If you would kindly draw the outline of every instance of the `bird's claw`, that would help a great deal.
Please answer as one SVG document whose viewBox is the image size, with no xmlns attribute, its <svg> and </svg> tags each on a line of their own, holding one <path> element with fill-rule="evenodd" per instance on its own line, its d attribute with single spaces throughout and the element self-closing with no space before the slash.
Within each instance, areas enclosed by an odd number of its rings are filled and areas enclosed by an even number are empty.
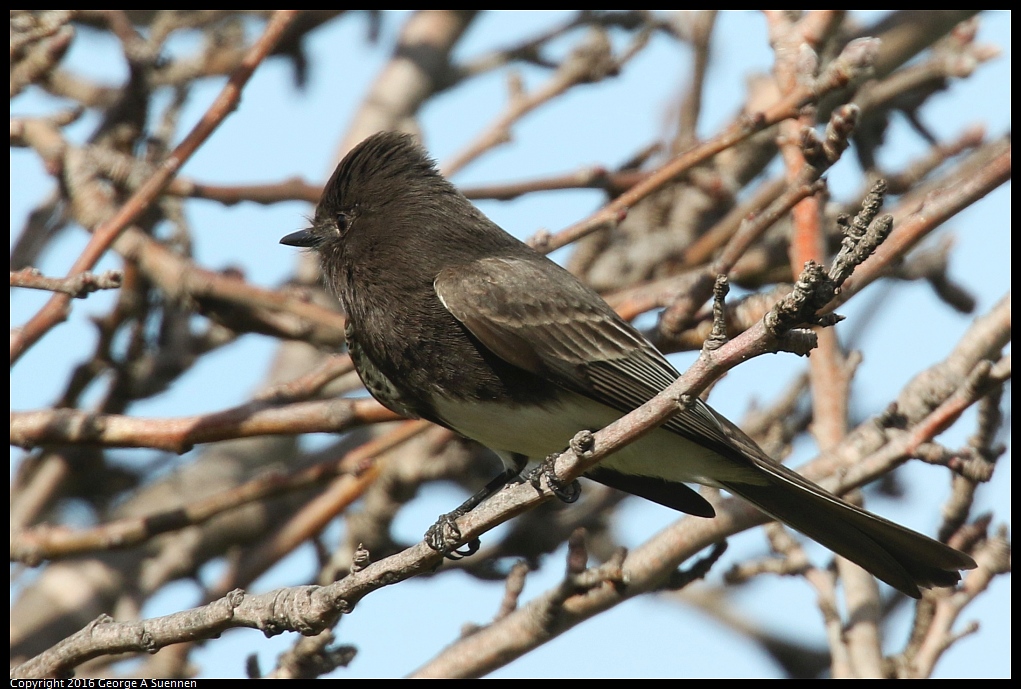
<svg viewBox="0 0 1021 689">
<path fill-rule="evenodd" d="M 561 481 L 553 474 L 554 481 L 550 481 L 550 475 L 546 475 L 551 490 L 556 497 L 563 502 L 568 504 L 576 502 L 580 496 L 581 490 L 579 481 L 573 480 L 566 484 Z"/>
<path fill-rule="evenodd" d="M 537 488 L 540 477 L 544 477 L 551 492 L 561 501 L 569 504 L 577 501 L 581 493 L 580 483 L 576 480 L 566 483 L 557 476 L 555 469 L 555 461 L 559 454 L 555 453 L 546 457 L 531 474 L 530 480 Z"/>
<path fill-rule="evenodd" d="M 475 554 L 482 547 L 479 538 L 472 538 L 466 543 L 463 550 L 456 549 L 462 538 L 461 532 L 456 522 L 456 518 L 462 515 L 455 512 L 442 515 L 427 531 L 425 535 L 425 541 L 428 546 L 448 558 L 455 561 Z"/>
</svg>

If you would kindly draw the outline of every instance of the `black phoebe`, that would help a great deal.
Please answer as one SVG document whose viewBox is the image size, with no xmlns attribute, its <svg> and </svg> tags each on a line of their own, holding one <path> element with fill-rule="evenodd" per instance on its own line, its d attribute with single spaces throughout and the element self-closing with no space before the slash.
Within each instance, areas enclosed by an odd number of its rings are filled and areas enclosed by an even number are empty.
<svg viewBox="0 0 1021 689">
<path fill-rule="evenodd" d="M 496 226 L 438 173 L 433 162 L 410 136 L 386 131 L 364 140 L 344 158 L 325 187 L 311 227 L 284 237 L 281 243 L 317 250 L 326 282 L 347 310 L 349 351 L 365 387 L 385 406 L 402 415 L 425 418 L 488 446 L 503 458 L 509 469 L 486 488 L 495 489 L 520 472 L 527 461 L 561 451 L 580 429 L 598 430 L 651 398 L 673 382 L 679 375 L 661 353 L 576 277 Z M 958 570 L 977 566 L 968 555 L 842 501 L 769 457 L 739 428 L 699 400 L 655 431 L 599 463 L 586 477 L 689 514 L 712 518 L 714 508 L 685 482 L 722 487 L 857 564 L 909 596 L 920 598 L 918 586 L 952 586 L 961 579 Z"/>
</svg>

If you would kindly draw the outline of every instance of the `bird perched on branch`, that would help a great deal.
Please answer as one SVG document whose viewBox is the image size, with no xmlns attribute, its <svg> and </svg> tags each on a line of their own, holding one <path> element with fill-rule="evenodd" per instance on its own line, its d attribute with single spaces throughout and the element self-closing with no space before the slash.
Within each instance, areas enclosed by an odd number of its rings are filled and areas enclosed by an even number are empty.
<svg viewBox="0 0 1021 689">
<path fill-rule="evenodd" d="M 326 186 L 310 227 L 281 239 L 283 244 L 310 248 L 319 254 L 324 279 L 347 311 L 349 353 L 366 388 L 383 405 L 404 416 L 425 418 L 484 444 L 502 456 L 508 469 L 459 509 L 465 512 L 522 471 L 527 462 L 563 450 L 578 430 L 598 430 L 642 404 L 670 385 L 680 375 L 659 351 L 573 275 L 499 228 L 442 177 L 424 151 L 407 135 L 387 131 L 364 140 L 343 159 Z M 698 399 L 655 430 L 600 462 L 585 474 L 588 478 L 698 517 L 714 517 L 714 507 L 686 483 L 697 483 L 725 489 L 859 565 L 908 596 L 920 597 L 919 586 L 953 586 L 975 562 L 962 552 L 847 503 L 770 458 L 743 431 Z"/>
</svg>

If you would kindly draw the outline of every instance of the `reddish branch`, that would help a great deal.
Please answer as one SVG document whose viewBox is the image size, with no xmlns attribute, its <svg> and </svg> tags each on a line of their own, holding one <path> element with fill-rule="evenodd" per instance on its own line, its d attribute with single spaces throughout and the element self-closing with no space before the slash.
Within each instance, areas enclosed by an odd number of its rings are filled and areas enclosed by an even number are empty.
<svg viewBox="0 0 1021 689">
<path fill-rule="evenodd" d="M 100 414 L 68 409 L 58 409 L 22 412 L 11 411 L 11 444 L 27 448 L 49 445 L 73 444 L 112 447 L 144 447 L 180 453 L 189 451 L 195 444 L 262 435 L 290 435 L 315 432 L 340 433 L 360 425 L 400 419 L 373 399 L 333 399 L 276 406 L 263 402 L 253 402 L 223 412 L 171 419 L 149 419 L 112 414 Z"/>
<path fill-rule="evenodd" d="M 267 617 L 247 607 L 268 600 L 262 597 L 247 597 L 240 590 L 203 608 L 138 623 L 116 623 L 106 617 L 11 671 L 14 677 L 59 675 L 96 655 L 133 650 L 155 650 L 163 646 L 217 633 L 228 627 L 249 626 L 279 630 L 296 628 L 307 634 L 330 627 L 339 615 L 350 610 L 362 597 L 379 588 L 415 576 L 441 563 L 441 555 L 422 542 L 403 552 L 355 571 L 340 581 L 325 587 L 297 587 L 269 594 L 273 612 Z M 557 461 L 557 475 L 568 481 L 626 443 L 653 428 L 676 410 L 677 400 L 701 390 L 723 371 L 775 346 L 775 340 L 762 323 L 704 356 L 674 384 L 651 401 L 592 436 L 592 450 L 583 458 L 570 448 Z M 732 533 L 766 521 L 766 517 L 743 502 L 729 500 L 718 504 L 716 520 L 685 519 L 631 553 L 625 566 L 629 576 L 628 598 L 655 587 L 686 557 Z M 464 539 L 470 539 L 553 496 L 546 486 L 541 492 L 528 483 L 506 488 L 457 522 Z M 555 628 L 545 628 L 542 637 L 516 641 L 519 654 L 623 599 L 615 587 L 599 587 L 563 602 Z M 1009 301 L 974 324 L 959 347 L 973 363 L 990 351 L 1001 347 L 1010 337 Z M 828 488 L 841 493 L 854 485 L 843 470 L 849 465 L 825 461 L 814 464 L 806 475 L 818 481 L 826 470 L 834 480 L 824 481 Z M 497 658 L 479 648 L 476 665 L 462 670 L 474 675 L 507 661 L 507 653 Z M 852 463 L 865 446 L 859 438 L 849 438 L 844 462 Z M 506 615 L 499 624 L 518 625 L 518 616 L 532 614 L 529 609 Z M 940 369 L 946 380 L 963 377 L 942 363 Z M 981 568 L 968 574 L 965 585 L 989 574 Z M 500 645 L 485 641 L 488 637 L 477 634 L 470 637 L 494 650 Z M 867 434 L 876 430 L 875 424 L 864 424 Z M 958 369 L 967 362 L 957 359 L 954 365 Z"/>
<path fill-rule="evenodd" d="M 798 116 L 802 108 L 834 90 L 844 86 L 870 67 L 877 48 L 875 39 L 862 39 L 847 46 L 841 56 L 810 84 L 802 84 L 775 104 L 762 111 L 741 118 L 715 137 L 681 154 L 590 217 L 538 242 L 533 241 L 543 252 L 551 252 L 576 240 L 602 227 L 612 226 L 621 221 L 629 209 L 639 201 L 720 152 L 779 122 Z"/>
<path fill-rule="evenodd" d="M 979 167 L 946 182 L 938 189 L 921 195 L 913 194 L 903 199 L 894 215 L 895 226 L 891 235 L 848 281 L 829 309 L 834 309 L 890 270 L 892 266 L 922 239 L 949 219 L 1006 182 L 1011 179 L 1011 142 L 1008 138 L 994 144 L 989 152 L 989 158 Z"/>
<path fill-rule="evenodd" d="M 68 273 L 69 278 L 91 269 L 122 232 L 147 208 L 153 203 L 184 163 L 238 105 L 242 89 L 256 68 L 273 48 L 290 23 L 299 15 L 298 11 L 281 11 L 276 12 L 268 24 L 264 33 L 234 71 L 221 93 L 203 117 L 175 150 L 166 158 L 152 177 L 136 191 L 115 216 L 95 229 L 91 239 Z M 51 328 L 66 318 L 70 295 L 57 294 L 20 329 L 12 331 L 10 343 L 10 362 L 12 366 L 25 351 L 37 341 Z"/>
<path fill-rule="evenodd" d="M 202 268 L 134 227 L 127 229 L 116 241 L 115 248 L 121 255 L 130 260 L 171 299 L 196 305 L 196 310 L 240 332 L 260 332 L 289 339 L 299 339 L 324 348 L 337 349 L 343 345 L 345 320 L 341 314 L 312 302 L 291 290 L 272 290 L 252 285 L 237 275 L 220 273 Z"/>
<path fill-rule="evenodd" d="M 548 603 L 555 590 L 539 596 L 524 606 L 452 644 L 415 674 L 450 677 L 479 677 L 497 669 L 590 618 L 629 599 L 660 588 L 682 562 L 732 534 L 769 521 L 766 516 L 734 498 L 714 501 L 717 516 L 712 520 L 682 518 L 628 554 L 623 566 L 629 582 L 624 590 L 609 585 L 581 592 L 550 611 Z M 883 453 L 887 437 L 872 419 L 865 422 L 829 455 L 824 455 L 802 468 L 802 473 L 839 494 L 883 475 L 904 457 L 886 457 L 886 465 L 880 468 L 871 462 L 870 452 Z M 913 408 L 906 397 L 929 400 L 950 392 L 946 384 L 965 384 L 968 369 L 1010 339 L 1010 304 L 1008 300 L 997 305 L 992 312 L 977 320 L 958 345 L 958 352 L 934 367 L 940 373 L 926 384 L 905 391 L 900 401 L 906 410 Z M 967 599 L 946 591 L 940 599 L 954 601 L 954 618 L 940 623 L 948 630 L 967 602 L 987 588 L 993 576 L 1009 568 L 1009 545 L 1004 537 L 996 536 L 975 555 L 980 567 L 967 573 L 963 586 L 968 593 Z M 814 584 L 821 593 L 832 588 L 822 570 L 808 570 L 815 578 Z M 751 338 L 746 334 L 726 344 L 720 351 L 744 348 Z M 518 497 L 507 491 L 494 497 L 505 498 L 503 510 L 515 509 Z M 849 473 L 860 461 L 872 465 L 867 475 Z M 982 553 L 987 546 L 999 555 L 983 559 Z M 843 628 L 834 613 L 832 628 L 838 632 Z M 967 543 L 955 538 L 951 544 L 967 548 Z M 599 440 L 610 427 L 594 435 Z"/>
<path fill-rule="evenodd" d="M 337 479 L 324 493 L 310 502 L 298 516 L 310 512 L 321 514 L 320 505 L 325 499 L 333 505 L 326 522 L 360 496 L 379 474 L 375 461 L 378 456 L 425 429 L 427 424 L 420 422 L 407 422 L 378 441 L 362 444 L 337 460 L 322 463 L 290 474 L 270 473 L 214 495 L 191 502 L 180 508 L 110 522 L 94 528 L 77 530 L 61 527 L 40 526 L 11 535 L 11 560 L 35 565 L 46 559 L 57 559 L 104 550 L 130 548 L 161 534 L 200 524 L 226 511 L 251 503 L 316 485 L 332 478 Z M 323 528 L 325 522 L 320 519 L 318 528 L 310 534 L 303 532 L 297 543 L 303 542 Z M 264 556 L 255 560 L 265 564 L 268 545 L 254 551 Z M 338 506 L 335 496 L 339 491 L 343 499 Z M 268 561 L 275 562 L 285 553 L 280 553 Z M 246 560 L 253 560 L 251 552 Z"/>
<path fill-rule="evenodd" d="M 586 571 L 577 539 L 572 542 L 570 572 L 561 585 L 534 602 L 518 607 L 516 593 L 494 624 L 481 628 L 438 657 L 439 675 L 481 674 L 508 661 L 619 601 L 658 588 L 687 556 L 735 531 L 761 522 L 763 517 L 739 502 L 719 502 L 717 520 L 683 520 L 611 566 Z M 153 651 L 164 646 L 213 636 L 230 627 L 251 626 L 273 634 L 290 628 L 308 634 L 325 629 L 370 591 L 439 566 L 439 556 L 420 544 L 393 557 L 354 568 L 350 576 L 327 587 L 298 587 L 253 597 L 236 590 L 202 608 L 143 622 L 118 624 L 103 618 L 13 671 L 12 675 L 64 674 L 87 658 L 123 651 Z M 897 401 L 909 422 L 893 429 L 869 420 L 829 454 L 813 462 L 806 472 L 840 491 L 884 473 L 913 453 L 929 451 L 932 436 L 992 387 L 1010 378 L 1010 359 L 996 352 L 1010 337 L 1010 298 L 974 325 L 962 342 L 965 362 L 949 359 L 932 376 L 930 389 L 914 390 Z M 276 299 L 232 277 L 203 271 L 131 227 L 117 241 L 166 294 L 243 329 L 339 344 L 344 319 L 292 295 Z M 330 404 L 315 402 L 273 408 L 267 403 L 304 399 L 350 369 L 350 362 L 337 357 L 315 372 L 259 396 L 258 401 L 218 414 L 171 420 L 149 420 L 103 415 L 90 427 L 82 412 L 37 419 L 42 426 L 68 425 L 102 436 L 119 427 L 122 438 L 156 438 L 172 449 L 271 428 L 290 433 L 317 430 L 299 423 L 314 414 L 328 427 Z M 786 344 L 762 325 L 760 313 L 786 297 L 789 287 L 729 305 L 728 327 L 749 331 L 703 357 L 665 399 L 658 399 L 594 436 L 596 452 L 581 458 L 568 451 L 557 465 L 572 476 L 675 410 L 682 393 L 692 394 L 730 365 Z M 470 19 L 422 13 L 408 22 L 443 22 L 446 32 L 423 30 L 402 35 L 394 70 L 366 102 L 378 117 L 361 117 L 349 136 L 358 139 L 374 129 L 404 127 L 444 72 L 446 53 L 433 48 L 432 38 L 443 35 L 454 42 Z M 1008 139 L 989 167 L 975 168 L 975 175 L 949 176 L 942 191 L 923 201 L 908 197 L 896 217 L 904 219 L 879 255 L 864 264 L 845 286 L 840 302 L 892 269 L 919 240 L 948 217 L 1010 177 Z M 25 551 L 27 559 L 140 543 L 156 533 L 200 521 L 284 485 L 274 476 L 169 513 L 108 524 L 78 533 L 38 530 L 21 536 L 40 539 Z M 638 201 L 718 152 L 775 122 L 799 116 L 824 90 L 797 102 L 786 100 L 731 127 L 717 139 L 682 155 L 652 174 L 628 173 L 604 181 L 596 170 L 589 183 L 619 192 L 638 179 L 645 179 L 594 217 L 539 245 L 550 250 L 602 225 L 615 223 Z M 372 443 L 357 449 L 367 457 L 275 533 L 261 550 L 252 551 L 219 586 L 244 585 L 343 511 L 377 475 L 379 465 L 367 458 L 380 447 Z M 1010 570 L 1009 544 L 1004 534 L 983 542 L 984 525 L 975 523 L 955 533 L 956 545 L 970 529 L 980 567 L 969 574 L 959 594 L 931 602 L 933 614 L 919 643 L 905 655 L 903 674 L 927 675 L 936 659 L 954 639 L 953 624 L 963 608 L 999 572 Z M 319 190 L 299 180 L 253 187 L 204 187 L 176 178 L 166 191 L 233 202 L 246 198 L 267 202 L 289 196 L 316 200 Z M 548 498 L 530 486 L 510 487 L 462 520 L 464 538 L 474 536 Z M 684 259 L 700 264 L 727 241 L 720 268 L 743 254 L 756 221 L 730 223 Z M 624 307 L 636 313 L 667 304 L 692 286 L 676 276 L 629 293 Z M 845 630 L 836 612 L 833 576 L 814 568 L 807 573 L 822 600 L 832 647 L 840 648 Z M 883 44 L 884 69 L 890 66 L 889 54 L 904 56 L 918 51 L 917 36 L 929 42 L 939 31 L 908 31 L 917 38 L 912 48 L 894 31 Z M 833 12 L 808 14 L 804 37 L 819 42 L 832 25 Z M 30 337 L 12 332 L 11 363 L 57 320 Z M 772 539 L 786 555 L 785 569 L 797 566 L 798 551 L 774 532 Z M 136 33 L 116 12 L 109 15 L 127 47 Z M 513 194 L 562 182 L 549 180 L 530 185 L 509 185 L 496 193 Z M 64 145 L 35 147 L 45 161 L 57 161 Z M 911 85 L 887 83 L 894 92 L 923 86 L 920 69 Z M 12 119 L 12 144 L 32 126 Z M 938 408 L 920 412 L 907 408 L 932 403 L 956 389 Z M 875 90 L 870 106 L 888 102 L 890 91 Z M 403 425 L 380 442 L 390 442 L 414 426 Z M 28 424 L 12 415 L 12 438 Z M 774 193 L 751 205 L 760 210 L 777 197 Z M 317 470 L 287 478 L 293 486 Z M 957 14 L 928 12 L 944 23 Z M 945 461 L 955 472 L 965 470 L 950 456 Z M 120 422 L 141 423 L 126 434 Z M 300 333 L 321 326 L 326 335 Z M 741 309 L 756 313 L 754 317 L 737 317 Z M 996 364 L 975 363 L 986 356 Z M 702 312 L 700 326 L 711 323 Z"/>
<path fill-rule="evenodd" d="M 389 452 L 413 438 L 434 427 L 427 421 L 406 421 L 390 431 L 360 445 L 347 454 L 344 460 L 346 466 L 358 467 L 358 472 L 339 476 L 324 490 L 283 523 L 258 546 L 247 550 L 233 568 L 211 588 L 210 595 L 215 596 L 239 586 L 246 586 L 302 544 L 319 534 L 334 519 L 364 495 L 365 491 L 378 479 Z M 448 438 L 453 435 L 444 429 L 437 429 Z"/>
</svg>

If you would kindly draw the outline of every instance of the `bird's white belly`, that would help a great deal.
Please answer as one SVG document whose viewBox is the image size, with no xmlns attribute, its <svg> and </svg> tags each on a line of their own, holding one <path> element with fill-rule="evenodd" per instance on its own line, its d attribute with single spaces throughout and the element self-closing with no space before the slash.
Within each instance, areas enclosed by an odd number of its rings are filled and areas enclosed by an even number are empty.
<svg viewBox="0 0 1021 689">
<path fill-rule="evenodd" d="M 536 405 L 511 408 L 495 402 L 455 402 L 433 399 L 434 408 L 449 425 L 463 435 L 475 440 L 497 452 L 523 455 L 533 460 L 541 459 L 552 453 L 563 451 L 579 430 L 597 431 L 624 415 L 581 395 L 565 392 L 563 400 L 541 407 Z M 623 473 L 661 478 L 670 481 L 690 482 L 714 486 L 725 480 L 748 480 L 755 477 L 756 472 L 674 433 L 658 429 L 603 460 L 600 465 Z"/>
</svg>

